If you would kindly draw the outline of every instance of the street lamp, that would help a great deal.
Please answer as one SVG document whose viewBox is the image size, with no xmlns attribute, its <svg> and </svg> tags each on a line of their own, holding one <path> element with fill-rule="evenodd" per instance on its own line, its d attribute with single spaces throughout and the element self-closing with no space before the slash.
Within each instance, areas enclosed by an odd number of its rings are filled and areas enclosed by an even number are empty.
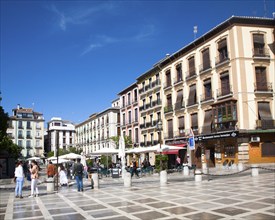
<svg viewBox="0 0 275 220">
<path fill-rule="evenodd" d="M 162 166 L 162 158 L 161 143 L 161 132 L 163 128 L 162 122 L 159 120 L 156 125 L 156 128 L 159 132 L 159 138 L 160 152 L 160 169 L 161 171 L 163 167 Z"/>
</svg>

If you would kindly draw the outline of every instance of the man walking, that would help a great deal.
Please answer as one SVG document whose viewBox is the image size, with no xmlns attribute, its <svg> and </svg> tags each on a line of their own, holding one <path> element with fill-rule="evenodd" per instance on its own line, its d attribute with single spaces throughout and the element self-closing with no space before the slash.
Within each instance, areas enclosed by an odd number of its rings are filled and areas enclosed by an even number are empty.
<svg viewBox="0 0 275 220">
<path fill-rule="evenodd" d="M 76 180 L 78 192 L 83 191 L 83 170 L 84 170 L 83 166 L 80 162 L 80 158 L 77 158 L 77 162 L 74 166 L 73 174 L 74 174 Z"/>
</svg>

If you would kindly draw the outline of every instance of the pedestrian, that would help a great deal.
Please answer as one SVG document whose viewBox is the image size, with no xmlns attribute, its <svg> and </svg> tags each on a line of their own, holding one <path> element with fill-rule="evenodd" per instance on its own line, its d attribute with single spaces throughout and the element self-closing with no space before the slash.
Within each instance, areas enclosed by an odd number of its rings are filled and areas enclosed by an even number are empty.
<svg viewBox="0 0 275 220">
<path fill-rule="evenodd" d="M 80 162 L 81 159 L 79 158 L 77 158 L 77 163 L 75 164 L 74 165 L 73 173 L 75 177 L 77 185 L 78 192 L 83 191 L 83 172 L 84 168 L 82 164 Z"/>
<path fill-rule="evenodd" d="M 17 164 L 17 165 L 15 169 L 15 178 L 14 176 L 16 184 L 15 191 L 15 197 L 17 198 L 21 198 L 21 199 L 23 198 L 22 194 L 22 190 L 24 181 L 24 174 L 23 170 L 22 161 L 19 161 Z"/>
<path fill-rule="evenodd" d="M 39 169 L 37 163 L 35 160 L 32 160 L 31 163 L 30 174 L 31 172 L 31 195 L 29 196 L 30 198 L 36 196 L 38 197 L 38 193 L 39 194 L 37 185 L 38 181 L 39 173 L 38 175 Z M 36 191 L 36 195 L 35 193 Z"/>
<path fill-rule="evenodd" d="M 47 175 L 49 179 L 50 177 L 53 178 L 55 176 L 56 172 L 55 166 L 52 164 L 52 161 L 50 161 L 47 167 Z"/>
<path fill-rule="evenodd" d="M 60 185 L 62 186 L 66 186 L 68 185 L 68 181 L 67 176 L 65 170 L 65 168 L 61 163 L 60 167 L 59 176 Z"/>
<path fill-rule="evenodd" d="M 132 168 L 131 177 L 133 177 L 134 173 L 139 179 L 139 176 L 137 168 L 137 163 L 135 159 L 133 159 L 132 164 Z"/>
</svg>

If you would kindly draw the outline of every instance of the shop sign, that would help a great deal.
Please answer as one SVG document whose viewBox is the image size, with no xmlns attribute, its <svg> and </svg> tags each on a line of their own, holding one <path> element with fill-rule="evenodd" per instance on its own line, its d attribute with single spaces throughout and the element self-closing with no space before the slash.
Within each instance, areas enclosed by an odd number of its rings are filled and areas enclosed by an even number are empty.
<svg viewBox="0 0 275 220">
<path fill-rule="evenodd" d="M 227 138 L 233 138 L 238 137 L 238 131 L 234 131 L 232 132 L 220 133 L 205 135 L 197 136 L 195 137 L 195 141 L 201 141 L 214 139 Z"/>
</svg>

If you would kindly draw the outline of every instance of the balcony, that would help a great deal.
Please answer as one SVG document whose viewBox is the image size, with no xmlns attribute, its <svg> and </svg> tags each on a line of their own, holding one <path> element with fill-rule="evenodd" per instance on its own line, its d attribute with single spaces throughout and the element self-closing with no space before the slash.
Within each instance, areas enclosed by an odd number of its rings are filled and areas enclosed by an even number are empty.
<svg viewBox="0 0 275 220">
<path fill-rule="evenodd" d="M 222 53 L 218 56 L 215 58 L 215 63 L 216 67 L 229 62 L 230 60 L 228 51 L 227 53 L 223 54 L 225 53 Z"/>
<path fill-rule="evenodd" d="M 183 77 L 181 76 L 182 77 L 178 77 L 174 78 L 174 86 L 180 84 L 182 81 L 183 83 Z"/>
<path fill-rule="evenodd" d="M 184 108 L 185 108 L 185 104 L 184 101 L 180 101 L 182 102 L 176 102 L 174 106 L 175 111 L 180 110 Z"/>
<path fill-rule="evenodd" d="M 168 131 L 168 133 L 164 133 L 164 139 L 173 139 L 174 137 L 174 132 L 172 131 Z"/>
<path fill-rule="evenodd" d="M 22 125 L 18 125 L 18 129 L 24 129 L 24 126 Z"/>
<path fill-rule="evenodd" d="M 30 126 L 28 126 L 25 128 L 31 130 L 33 128 Z"/>
<path fill-rule="evenodd" d="M 194 106 L 194 105 L 198 105 L 198 103 L 197 99 L 187 99 L 187 107 Z"/>
<path fill-rule="evenodd" d="M 257 82 L 255 83 L 254 84 L 254 91 L 257 92 L 273 92 L 272 83 L 268 82 Z"/>
<path fill-rule="evenodd" d="M 164 107 L 164 111 L 165 115 L 167 113 L 173 112 L 173 106 L 171 105 L 166 106 Z"/>
<path fill-rule="evenodd" d="M 19 134 L 18 137 L 18 139 L 24 139 L 24 136 Z"/>
<path fill-rule="evenodd" d="M 221 88 L 217 89 L 217 98 L 221 98 L 227 96 L 225 97 L 230 96 L 234 95 L 233 94 L 232 87 L 232 85 L 227 85 L 229 86 L 225 86 Z"/>
<path fill-rule="evenodd" d="M 196 77 L 196 68 L 194 67 L 191 68 L 190 67 L 188 71 L 186 71 L 186 80 L 190 80 Z"/>
<path fill-rule="evenodd" d="M 252 49 L 253 57 L 254 58 L 268 58 L 268 59 L 270 58 L 269 49 L 267 48 L 254 48 Z"/>
<path fill-rule="evenodd" d="M 256 120 L 256 129 L 261 129 L 265 130 L 266 129 L 275 129 L 275 120 Z"/>
<path fill-rule="evenodd" d="M 164 83 L 163 89 L 166 89 L 171 88 L 172 84 L 171 85 L 171 81 L 168 81 Z"/>
<path fill-rule="evenodd" d="M 208 92 L 210 93 L 205 93 L 200 96 L 200 99 L 201 103 L 206 102 L 212 100 L 213 100 L 213 92 Z"/>
<path fill-rule="evenodd" d="M 235 130 L 236 128 L 237 121 L 235 120 L 231 120 L 233 121 L 224 121 L 219 123 L 215 123 L 213 126 L 211 131 L 218 132 L 222 131 L 226 131 Z"/>
<path fill-rule="evenodd" d="M 205 62 L 201 64 L 200 63 L 199 69 L 199 73 L 202 74 L 207 72 L 211 70 L 212 69 L 211 65 L 211 61 L 210 60 L 206 62 Z"/>
<path fill-rule="evenodd" d="M 178 128 L 180 129 L 174 132 L 174 137 L 177 138 L 182 138 L 186 137 L 185 133 L 185 129 L 183 128 Z"/>
<path fill-rule="evenodd" d="M 42 136 L 35 136 L 36 139 L 42 139 Z"/>
<path fill-rule="evenodd" d="M 44 147 L 40 146 L 35 146 L 35 149 L 42 149 Z"/>
</svg>

